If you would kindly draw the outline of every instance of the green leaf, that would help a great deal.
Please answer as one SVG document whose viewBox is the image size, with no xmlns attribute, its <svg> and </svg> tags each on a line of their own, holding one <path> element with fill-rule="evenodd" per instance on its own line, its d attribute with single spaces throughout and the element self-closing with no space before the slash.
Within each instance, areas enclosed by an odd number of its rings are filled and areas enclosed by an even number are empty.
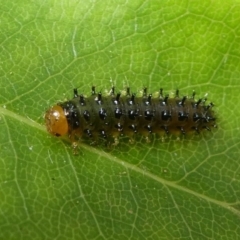
<svg viewBox="0 0 240 240">
<path fill-rule="evenodd" d="M 173 1 L 143 0 L 123 1 L 21 1 L 13 0 L 1 2 L 0 41 L 1 55 L 0 76 L 0 239 L 158 239 L 240 239 L 240 175 L 239 171 L 240 141 L 239 129 L 240 107 L 239 91 L 240 81 L 240 1 Z M 109 150 L 99 147 L 92 147 L 81 141 L 79 155 L 74 157 L 70 144 L 50 136 L 45 129 L 43 117 L 45 112 L 52 104 L 72 98 L 72 89 L 78 87 L 81 92 L 88 94 L 92 85 L 103 92 L 114 84 L 120 90 L 127 86 L 137 92 L 145 86 L 152 92 L 158 91 L 161 86 L 167 94 L 178 88 L 182 94 L 190 95 L 194 89 L 200 98 L 207 93 L 210 100 L 214 102 L 218 128 L 202 136 L 178 140 L 174 138 L 163 142 L 159 139 L 154 139 L 150 144 L 140 141 L 135 144 L 127 146 L 124 139 L 115 149 Z"/>
</svg>

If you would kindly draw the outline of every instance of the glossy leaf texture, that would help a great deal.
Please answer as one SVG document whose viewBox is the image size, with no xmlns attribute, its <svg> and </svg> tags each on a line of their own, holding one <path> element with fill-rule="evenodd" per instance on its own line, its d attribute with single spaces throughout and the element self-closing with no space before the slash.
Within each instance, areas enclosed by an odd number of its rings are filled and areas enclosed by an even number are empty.
<svg viewBox="0 0 240 240">
<path fill-rule="evenodd" d="M 240 80 L 240 1 L 163 1 L 153 0 L 113 1 L 109 0 L 101 1 L 19 1 L 13 0 L 2 2 L 0 11 L 1 19 L 0 47 L 1 51 L 0 78 L 0 239 L 97 239 L 239 239 L 240 233 L 240 137 L 239 133 L 240 103 L 239 92 Z M 152 139 L 151 143 L 147 143 L 142 139 L 131 145 L 126 139 L 120 139 L 120 145 L 112 149 L 80 143 L 79 155 L 75 157 L 69 143 L 50 136 L 45 129 L 43 117 L 45 112 L 52 104 L 72 98 L 72 89 L 78 87 L 79 91 L 90 96 L 92 84 L 96 86 L 99 91 L 105 92 L 114 84 L 119 91 L 130 85 L 133 92 L 140 92 L 144 86 L 151 92 L 155 92 L 162 88 L 170 94 L 178 88 L 181 95 L 191 95 L 194 89 L 200 98 L 208 93 L 208 99 L 214 103 L 218 128 L 197 136 L 179 139 L 173 137 L 164 141 L 160 138 Z"/>
</svg>

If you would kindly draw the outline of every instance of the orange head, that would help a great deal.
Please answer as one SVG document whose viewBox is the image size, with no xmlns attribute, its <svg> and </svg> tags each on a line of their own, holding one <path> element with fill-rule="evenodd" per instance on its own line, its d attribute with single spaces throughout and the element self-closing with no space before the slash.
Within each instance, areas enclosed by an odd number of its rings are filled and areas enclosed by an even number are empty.
<svg viewBox="0 0 240 240">
<path fill-rule="evenodd" d="M 57 136 L 62 136 L 67 134 L 68 132 L 68 123 L 64 109 L 60 106 L 58 105 L 56 105 L 52 107 L 45 113 L 45 120 L 47 129 L 50 134 Z"/>
</svg>

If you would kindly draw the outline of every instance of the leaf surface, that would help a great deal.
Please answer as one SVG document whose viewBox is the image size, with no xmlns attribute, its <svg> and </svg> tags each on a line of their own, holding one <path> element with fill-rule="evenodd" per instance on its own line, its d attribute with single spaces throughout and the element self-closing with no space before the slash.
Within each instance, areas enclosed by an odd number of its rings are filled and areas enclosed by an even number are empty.
<svg viewBox="0 0 240 240">
<path fill-rule="evenodd" d="M 13 1 L 2 2 L 0 12 L 1 18 L 0 111 L 0 239 L 167 239 L 240 239 L 240 167 L 239 163 L 240 149 L 239 131 L 240 105 L 239 91 L 240 83 L 240 1 L 179 1 L 110 1 Z M 194 89 L 201 98 L 208 92 L 208 98 L 215 103 L 218 128 L 209 133 L 180 140 L 173 138 L 162 142 L 158 137 L 151 142 L 146 144 L 143 140 L 131 145 L 122 139 L 116 148 L 108 150 L 101 147 L 92 147 L 81 141 L 79 155 L 74 157 L 70 144 L 50 136 L 45 129 L 43 118 L 45 112 L 51 105 L 72 98 L 72 89 L 78 87 L 80 92 L 90 96 L 91 85 L 96 85 L 98 90 L 104 92 L 113 85 L 120 90 L 129 85 L 136 93 L 146 86 L 150 92 L 157 92 L 162 86 L 166 93 L 172 93 L 178 88 L 183 95 L 190 95 Z"/>
</svg>

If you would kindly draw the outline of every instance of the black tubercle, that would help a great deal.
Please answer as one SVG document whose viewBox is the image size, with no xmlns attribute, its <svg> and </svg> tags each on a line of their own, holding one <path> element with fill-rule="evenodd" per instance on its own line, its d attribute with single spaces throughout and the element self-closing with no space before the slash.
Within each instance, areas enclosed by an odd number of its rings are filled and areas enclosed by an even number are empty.
<svg viewBox="0 0 240 240">
<path fill-rule="evenodd" d="M 177 88 L 176 93 L 176 98 L 179 98 L 179 90 Z"/>
<path fill-rule="evenodd" d="M 92 86 L 92 95 L 96 95 L 95 86 Z"/>
<path fill-rule="evenodd" d="M 143 97 L 146 97 L 147 95 L 147 90 L 146 86 L 143 90 Z"/>
<path fill-rule="evenodd" d="M 82 106 L 85 105 L 85 99 L 83 95 L 81 94 L 79 97 L 79 102 Z"/>
<path fill-rule="evenodd" d="M 102 107 L 99 111 L 99 116 L 101 120 L 105 120 L 107 116 L 107 113 L 105 109 L 103 108 Z"/>
<path fill-rule="evenodd" d="M 115 118 L 120 119 L 122 115 L 122 109 L 118 108 L 116 108 L 114 114 L 115 112 Z"/>
<path fill-rule="evenodd" d="M 127 87 L 126 94 L 128 96 L 130 96 L 130 89 L 131 88 Z"/>
<path fill-rule="evenodd" d="M 107 134 L 105 130 L 103 129 L 101 129 L 100 132 L 101 137 L 105 138 L 106 139 L 107 138 Z"/>
<path fill-rule="evenodd" d="M 184 104 L 187 98 L 185 95 L 179 103 L 179 105 L 184 106 Z"/>
<path fill-rule="evenodd" d="M 114 104 L 117 105 L 120 103 L 120 95 L 122 94 L 118 93 L 116 97 L 113 101 Z"/>
<path fill-rule="evenodd" d="M 146 120 L 151 121 L 154 116 L 154 114 L 152 110 L 145 110 L 144 115 Z"/>
<path fill-rule="evenodd" d="M 113 86 L 111 90 L 111 95 L 114 96 L 115 94 L 115 87 Z"/>
<path fill-rule="evenodd" d="M 167 126 L 162 126 L 162 127 L 165 131 L 166 134 L 169 134 L 169 131 Z"/>
<path fill-rule="evenodd" d="M 179 111 L 178 114 L 178 120 L 180 121 L 184 121 L 188 119 L 188 113 L 183 111 Z"/>
<path fill-rule="evenodd" d="M 163 90 L 164 89 L 160 88 L 159 93 L 159 98 L 162 99 L 163 99 Z"/>
<path fill-rule="evenodd" d="M 74 94 L 74 98 L 77 98 L 78 96 L 78 91 L 75 87 L 75 89 L 73 89 Z"/>
<path fill-rule="evenodd" d="M 92 137 L 92 131 L 89 129 L 85 129 L 84 132 L 85 133 L 89 136 L 87 137 Z"/>
<path fill-rule="evenodd" d="M 168 103 L 168 101 L 169 95 L 166 95 L 163 102 L 162 103 L 163 105 L 167 105 Z"/>
<path fill-rule="evenodd" d="M 85 110 L 83 114 L 84 117 L 86 121 L 89 121 L 90 119 L 90 114 L 88 110 Z"/>
<path fill-rule="evenodd" d="M 151 105 L 152 94 L 151 96 L 151 94 L 147 95 L 147 88 L 144 88 L 143 93 L 143 101 L 146 106 Z"/>
<path fill-rule="evenodd" d="M 134 120 L 135 120 L 138 115 L 138 111 L 136 110 L 128 110 L 128 115 L 129 119 Z"/>
<path fill-rule="evenodd" d="M 100 106 L 102 103 L 102 96 L 101 92 L 99 93 L 98 94 L 96 101 Z"/>
<path fill-rule="evenodd" d="M 128 105 L 134 105 L 135 96 L 136 95 L 132 94 L 130 99 L 128 101 Z"/>
<path fill-rule="evenodd" d="M 116 123 L 118 124 L 115 124 L 115 128 L 117 128 L 119 132 L 122 132 L 123 130 L 123 125 L 120 124 L 120 123 Z"/>
<path fill-rule="evenodd" d="M 169 121 L 171 119 L 171 115 L 170 111 L 166 110 L 165 110 L 163 111 L 162 112 L 162 120 L 165 121 Z"/>
<path fill-rule="evenodd" d="M 198 109 L 199 104 L 200 105 L 202 101 L 202 99 L 199 99 L 195 104 L 195 105 Z"/>
<path fill-rule="evenodd" d="M 151 125 L 148 125 L 144 127 L 149 131 L 147 132 L 152 133 L 152 129 Z"/>
<path fill-rule="evenodd" d="M 183 127 L 180 127 L 181 132 L 184 136 L 185 135 L 185 131 Z"/>
<path fill-rule="evenodd" d="M 192 99 L 194 99 L 196 94 L 194 90 L 192 94 Z"/>
</svg>

